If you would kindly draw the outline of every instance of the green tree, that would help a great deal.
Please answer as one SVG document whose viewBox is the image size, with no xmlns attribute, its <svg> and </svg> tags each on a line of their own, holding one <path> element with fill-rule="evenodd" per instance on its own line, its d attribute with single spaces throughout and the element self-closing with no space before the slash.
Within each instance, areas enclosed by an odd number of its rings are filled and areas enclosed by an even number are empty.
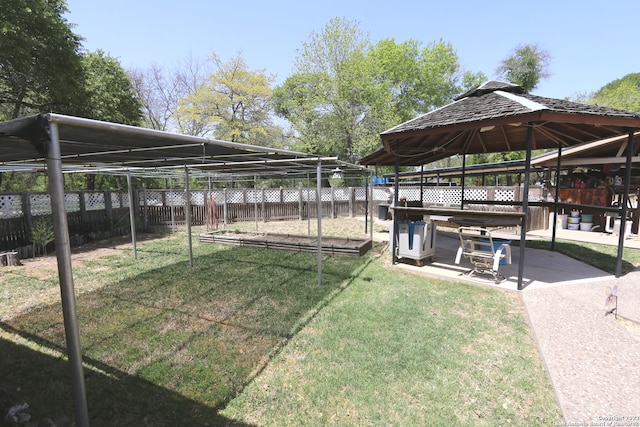
<svg viewBox="0 0 640 427">
<path fill-rule="evenodd" d="M 277 113 L 291 122 L 299 149 L 354 161 L 380 146 L 379 132 L 450 101 L 454 94 L 461 92 L 458 58 L 450 45 L 441 41 L 424 47 L 415 40 L 398 43 L 392 39 L 385 39 L 372 46 L 367 36 L 360 31 L 357 22 L 334 17 L 320 33 L 313 32 L 298 52 L 295 64 L 295 72 L 280 86 L 275 88 L 273 98 Z M 470 73 L 462 83 L 473 80 Z"/>
<path fill-rule="evenodd" d="M 592 95 L 588 102 L 590 103 L 633 112 L 640 112 L 640 73 L 631 73 L 619 79 L 614 80 L 601 88 Z"/>
<path fill-rule="evenodd" d="M 273 135 L 278 132 L 272 122 L 270 97 L 272 92 L 271 85 L 276 77 L 267 75 L 264 70 L 249 70 L 244 60 L 239 54 L 227 62 L 223 62 L 215 53 L 210 57 L 216 69 L 209 77 L 207 81 L 192 94 L 180 100 L 178 110 L 179 120 L 186 121 L 198 122 L 203 124 L 202 129 L 207 131 L 213 129 L 212 133 L 215 138 L 231 141 L 266 146 L 271 145 Z"/>
<path fill-rule="evenodd" d="M 138 98 L 129 75 L 121 66 L 118 60 L 99 50 L 95 52 L 87 52 L 82 55 L 82 62 L 84 73 L 83 86 L 82 90 L 84 94 L 82 104 L 78 107 L 81 114 L 88 118 L 115 123 L 140 126 L 142 118 L 142 103 Z"/>
<path fill-rule="evenodd" d="M 81 94 L 82 80 L 82 66 L 79 51 L 81 44 L 81 38 L 72 32 L 71 27 L 62 16 L 67 11 L 66 2 L 62 0 L 4 0 L 0 12 L 0 119 L 16 118 L 22 115 L 41 112 L 73 113 L 73 106 Z"/>
<path fill-rule="evenodd" d="M 500 64 L 496 71 L 499 77 L 509 82 L 520 85 L 528 92 L 536 88 L 540 81 L 547 78 L 551 75 L 548 70 L 551 57 L 549 53 L 534 43 L 533 45 L 518 46 L 509 57 L 505 58 Z"/>
</svg>

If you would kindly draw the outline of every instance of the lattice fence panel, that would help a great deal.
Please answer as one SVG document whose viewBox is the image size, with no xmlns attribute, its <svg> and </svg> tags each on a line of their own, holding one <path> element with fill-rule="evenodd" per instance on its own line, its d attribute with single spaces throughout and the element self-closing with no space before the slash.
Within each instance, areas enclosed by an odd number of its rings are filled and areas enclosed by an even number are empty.
<svg viewBox="0 0 640 427">
<path fill-rule="evenodd" d="M 321 191 L 321 201 L 326 201 L 328 202 L 332 200 L 332 189 L 330 188 L 322 188 Z"/>
<path fill-rule="evenodd" d="M 209 200 L 214 199 L 216 202 L 216 204 L 220 204 L 224 202 L 224 190 L 210 190 L 208 193 L 208 198 Z"/>
<path fill-rule="evenodd" d="M 120 193 L 110 193 L 111 203 L 112 208 L 116 209 L 121 207 L 120 202 Z"/>
<path fill-rule="evenodd" d="M 83 193 L 85 205 L 85 209 L 89 211 L 90 210 L 105 210 L 105 200 L 104 193 Z"/>
<path fill-rule="evenodd" d="M 488 199 L 487 198 L 488 193 L 486 189 L 482 188 L 465 188 L 465 200 L 480 200 L 484 201 Z"/>
<path fill-rule="evenodd" d="M 204 206 L 204 199 L 205 193 L 201 191 L 191 191 L 190 193 L 191 197 L 190 200 L 192 205 L 203 206 Z"/>
<path fill-rule="evenodd" d="M 72 212 L 79 212 L 80 210 L 80 194 L 78 193 L 66 193 L 65 196 L 65 201 L 66 209 L 67 213 Z"/>
<path fill-rule="evenodd" d="M 15 218 L 23 216 L 22 196 L 18 195 L 0 195 L 0 218 Z"/>
<path fill-rule="evenodd" d="M 163 195 L 161 191 L 151 191 L 147 190 L 142 192 L 143 193 L 139 193 L 144 196 L 147 206 L 163 206 Z M 143 201 L 141 200 L 139 204 L 144 205 Z"/>
<path fill-rule="evenodd" d="M 279 203 L 281 200 L 281 191 L 278 189 L 265 189 L 263 193 L 264 201 L 267 202 Z"/>
<path fill-rule="evenodd" d="M 367 200 L 367 188 L 357 187 L 356 187 L 353 192 L 354 194 L 354 199 L 357 200 Z"/>
<path fill-rule="evenodd" d="M 186 203 L 185 195 L 184 191 L 168 191 L 165 196 L 165 203 L 169 206 L 184 206 Z"/>
<path fill-rule="evenodd" d="M 226 202 L 229 203 L 244 203 L 245 201 L 244 194 L 245 194 L 243 190 L 227 190 L 226 197 Z M 247 202 L 252 202 L 253 204 L 254 200 L 250 200 L 252 201 L 247 200 Z"/>
<path fill-rule="evenodd" d="M 298 202 L 300 199 L 300 195 L 301 191 L 298 189 L 283 189 L 282 196 L 284 202 Z"/>
<path fill-rule="evenodd" d="M 416 201 L 420 200 L 420 191 L 419 187 L 406 187 L 404 188 L 399 188 L 398 199 L 405 197 L 407 201 Z"/>
<path fill-rule="evenodd" d="M 494 200 L 499 201 L 515 201 L 515 191 L 512 189 L 506 189 L 496 188 L 494 191 Z"/>
<path fill-rule="evenodd" d="M 334 195 L 334 200 L 339 201 L 348 201 L 350 198 L 350 189 L 348 188 L 335 188 L 333 189 Z"/>
<path fill-rule="evenodd" d="M 36 216 L 43 215 L 47 215 L 52 213 L 51 206 L 51 202 L 49 194 L 31 194 L 30 197 L 31 211 L 31 215 Z M 79 203 L 78 206 L 79 209 Z"/>
</svg>

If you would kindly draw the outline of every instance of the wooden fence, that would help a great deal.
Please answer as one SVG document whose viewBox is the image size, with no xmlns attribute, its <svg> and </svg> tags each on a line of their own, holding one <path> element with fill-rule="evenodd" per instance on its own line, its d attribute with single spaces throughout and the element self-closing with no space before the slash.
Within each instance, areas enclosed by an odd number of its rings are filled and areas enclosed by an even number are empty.
<svg viewBox="0 0 640 427">
<path fill-rule="evenodd" d="M 274 189 L 227 189 L 190 191 L 191 219 L 193 225 L 205 225 L 215 215 L 219 225 L 242 221 L 268 221 L 286 219 L 304 219 L 317 217 L 316 188 L 278 188 Z M 76 246 L 86 242 L 130 233 L 128 193 L 115 191 L 93 192 L 66 192 L 65 199 L 71 246 Z M 33 256 L 33 226 L 38 221 L 45 221 L 51 224 L 51 206 L 49 194 L 44 192 L 0 193 L 0 251 L 19 251 L 21 259 Z M 175 225 L 180 226 L 186 224 L 186 194 L 184 190 L 142 190 L 133 191 L 136 228 L 142 230 L 159 226 Z M 345 217 L 362 216 L 367 213 L 367 189 L 363 187 L 345 188 L 322 188 L 320 199 L 323 217 Z M 421 194 L 419 186 L 400 186 L 398 196 L 411 201 L 419 201 L 426 204 L 459 205 L 462 199 L 461 187 L 424 187 Z M 495 203 L 487 209 L 509 211 L 517 208 L 508 203 L 521 200 L 521 187 L 466 187 L 465 200 L 486 200 Z M 393 193 L 391 188 L 384 186 L 374 186 L 371 190 L 375 217 L 377 205 L 391 201 Z M 544 228 L 546 214 L 539 208 L 531 208 L 528 229 Z M 532 188 L 529 195 L 530 200 L 540 200 L 541 189 Z M 47 249 L 55 250 L 52 242 Z"/>
</svg>

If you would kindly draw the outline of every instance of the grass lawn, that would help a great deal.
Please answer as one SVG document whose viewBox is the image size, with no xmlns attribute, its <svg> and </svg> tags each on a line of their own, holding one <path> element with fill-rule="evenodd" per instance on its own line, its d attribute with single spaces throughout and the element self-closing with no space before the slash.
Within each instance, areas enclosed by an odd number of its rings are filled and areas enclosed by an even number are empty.
<svg viewBox="0 0 640 427">
<path fill-rule="evenodd" d="M 183 232 L 139 245 L 137 262 L 129 251 L 73 264 L 91 421 L 93 426 L 154 425 L 405 425 L 550 425 L 559 420 L 559 410 L 527 325 L 523 305 L 517 293 L 421 277 L 393 269 L 385 256 L 377 257 L 378 246 L 366 257 L 324 257 L 322 287 L 316 285 L 316 254 L 205 244 L 194 239 L 194 268 L 188 267 L 187 240 Z M 0 385 L 16 400 L 29 402 L 34 419 L 73 417 L 68 367 L 64 358 L 65 341 L 59 300 L 33 298 L 57 290 L 57 278 L 15 267 L 1 271 L 0 289 L 10 289 L 0 317 Z M 324 232 L 362 237 L 363 222 L 343 219 L 323 222 Z M 306 233 L 307 222 L 295 224 Z"/>
</svg>

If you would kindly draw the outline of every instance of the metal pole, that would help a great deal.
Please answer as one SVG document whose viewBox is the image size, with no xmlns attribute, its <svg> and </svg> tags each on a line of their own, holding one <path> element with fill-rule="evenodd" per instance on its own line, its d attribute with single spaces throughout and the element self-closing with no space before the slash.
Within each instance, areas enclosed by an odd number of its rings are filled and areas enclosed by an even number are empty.
<svg viewBox="0 0 640 427">
<path fill-rule="evenodd" d="M 71 254 L 65 200 L 61 156 L 57 123 L 49 122 L 50 142 L 47 155 L 47 168 L 49 179 L 49 191 L 51 199 L 53 221 L 60 288 L 68 356 L 71 375 L 75 412 L 76 425 L 82 427 L 89 426 L 88 406 L 86 396 L 86 389 L 82 361 L 80 337 L 77 319 L 76 303 L 71 261 Z"/>
<path fill-rule="evenodd" d="M 622 209 L 620 217 L 619 239 L 618 246 L 616 268 L 615 274 L 616 278 L 620 277 L 622 273 L 622 261 L 626 227 L 629 195 L 631 175 L 631 171 L 633 151 L 633 138 L 634 132 L 630 130 L 628 137 L 627 152 L 625 176 L 623 197 L 622 204 Z"/>
<path fill-rule="evenodd" d="M 173 194 L 172 179 L 173 178 L 169 178 L 169 185 L 171 202 L 170 203 L 171 224 L 171 230 L 173 234 L 175 231 L 175 219 L 174 206 L 174 202 L 175 198 Z"/>
<path fill-rule="evenodd" d="M 524 259 L 525 259 L 526 233 L 528 203 L 528 199 L 531 163 L 531 156 L 533 136 L 533 124 L 529 124 L 527 136 L 526 162 L 525 165 L 525 179 L 523 193 L 522 211 L 524 215 L 522 219 L 520 243 L 520 256 L 518 268 L 518 276 L 517 289 L 522 291 L 523 285 Z"/>
<path fill-rule="evenodd" d="M 391 242 L 392 258 L 392 264 L 396 264 L 396 259 L 397 243 L 399 234 L 398 225 L 398 213 L 394 209 L 393 220 L 393 233 L 391 233 L 393 241 Z M 395 157 L 394 168 L 395 173 L 394 180 L 395 178 L 394 189 L 394 200 L 393 205 L 395 209 L 399 204 L 399 199 L 398 195 L 399 191 L 399 156 L 396 151 Z"/>
<path fill-rule="evenodd" d="M 464 199 L 466 180 L 466 150 L 464 154 L 463 152 L 462 167 L 461 189 L 462 190 L 461 195 L 461 203 L 460 210 L 464 209 L 464 205 L 465 197 Z"/>
<path fill-rule="evenodd" d="M 127 179 L 129 202 L 129 210 L 131 233 L 133 251 L 133 255 L 134 259 L 137 259 L 137 242 L 136 227 L 135 218 L 134 201 L 134 197 L 132 185 L 131 173 L 127 171 Z"/>
<path fill-rule="evenodd" d="M 188 168 L 189 167 L 185 166 L 185 214 L 187 226 L 187 232 L 189 251 L 189 263 L 190 267 L 193 267 L 193 254 L 192 241 L 191 218 L 191 201 L 189 185 L 189 175 Z"/>
<path fill-rule="evenodd" d="M 552 228 L 552 234 L 551 251 L 555 251 L 556 235 L 556 227 L 558 211 L 559 193 L 560 174 L 561 164 L 562 148 L 563 147 L 559 146 L 557 156 L 557 164 L 555 180 L 555 188 L 556 190 L 554 198 L 553 217 L 553 224 L 549 224 Z"/>
<path fill-rule="evenodd" d="M 254 201 L 255 221 L 255 227 L 256 233 L 258 230 L 258 213 L 257 194 L 258 194 L 257 189 L 257 177 L 258 176 L 254 175 Z M 262 195 L 262 199 L 264 202 L 264 190 L 261 194 Z"/>
<path fill-rule="evenodd" d="M 320 159 L 317 164 L 317 209 L 317 270 L 318 268 L 317 277 L 318 285 L 322 285 L 322 192 L 321 181 L 322 163 Z"/>
</svg>

